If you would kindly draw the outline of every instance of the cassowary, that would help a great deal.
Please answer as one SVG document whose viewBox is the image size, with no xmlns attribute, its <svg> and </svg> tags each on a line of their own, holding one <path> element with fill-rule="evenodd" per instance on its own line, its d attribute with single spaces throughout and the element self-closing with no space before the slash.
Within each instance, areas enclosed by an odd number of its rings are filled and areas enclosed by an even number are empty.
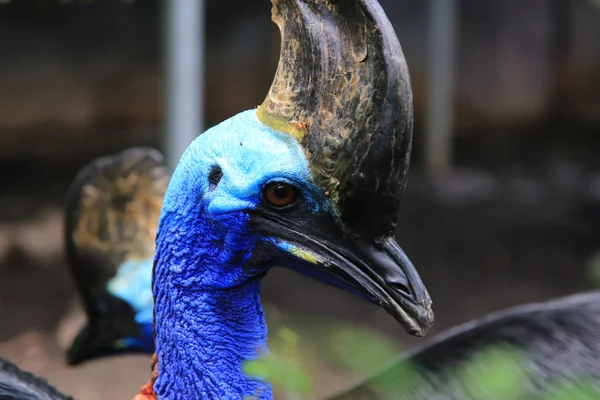
<svg viewBox="0 0 600 400">
<path fill-rule="evenodd" d="M 163 199 L 170 177 L 164 158 L 160 152 L 151 148 L 135 147 L 111 156 L 100 157 L 82 168 L 68 189 L 65 211 L 65 239 L 68 264 L 81 296 L 88 321 L 67 352 L 67 363 L 74 365 L 91 358 L 123 352 L 144 351 L 152 353 L 154 349 L 153 330 L 153 301 L 151 284 L 157 226 Z"/>
<path fill-rule="evenodd" d="M 353 293 L 386 309 L 410 334 L 423 336 L 434 321 L 430 298 L 416 270 L 393 237 L 409 165 L 413 123 L 412 96 L 407 67 L 395 31 L 376 0 L 273 0 L 273 18 L 280 27 L 283 37 L 279 66 L 270 91 L 262 106 L 236 115 L 198 136 L 183 154 L 170 180 L 159 217 L 153 272 L 155 351 L 153 375 L 136 399 L 272 399 L 272 388 L 267 380 L 244 373 L 244 363 L 258 358 L 266 352 L 267 329 L 260 300 L 261 281 L 273 265 L 284 266 Z"/>
</svg>

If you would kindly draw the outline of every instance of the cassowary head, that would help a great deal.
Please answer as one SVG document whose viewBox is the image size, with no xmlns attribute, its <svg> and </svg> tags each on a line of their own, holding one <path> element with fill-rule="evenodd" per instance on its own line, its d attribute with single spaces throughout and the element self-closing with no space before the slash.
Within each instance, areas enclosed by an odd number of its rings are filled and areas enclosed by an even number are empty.
<svg viewBox="0 0 600 400">
<path fill-rule="evenodd" d="M 173 287 L 189 290 L 231 289 L 263 276 L 272 265 L 283 265 L 330 284 L 352 292 L 383 307 L 412 334 L 423 336 L 434 321 L 430 298 L 416 270 L 394 238 L 401 198 L 405 188 L 410 158 L 413 123 L 412 95 L 409 75 L 400 44 L 384 12 L 375 0 L 273 0 L 273 18 L 282 33 L 281 58 L 270 90 L 261 107 L 237 115 L 203 133 L 189 146 L 176 168 L 164 199 L 158 230 L 154 295 L 174 293 Z M 109 352 L 153 349 L 151 274 L 154 248 L 143 257 L 122 257 L 112 262 L 109 274 L 95 264 L 100 259 L 92 257 L 69 237 L 71 258 L 76 260 L 75 276 L 83 293 L 90 324 L 81 333 L 68 355 L 72 363 Z M 131 168 L 140 160 L 156 160 L 145 169 L 156 179 L 152 196 L 132 197 L 160 204 L 168 178 L 162 157 L 151 151 L 143 157 L 139 150 L 96 162 L 89 170 L 102 177 L 106 171 Z M 109 185 L 89 184 L 85 192 L 81 183 L 75 185 L 83 195 L 70 196 L 90 202 L 96 197 L 118 201 Z M 139 221 L 158 221 L 158 208 L 144 210 Z M 66 221 L 72 232 L 77 233 L 75 222 L 83 226 L 77 213 Z M 120 222 L 112 218 L 122 233 L 128 225 Z M 127 180 L 126 175 L 113 174 L 113 179 Z M 107 219 L 100 230 L 109 232 Z"/>
<path fill-rule="evenodd" d="M 155 295 L 169 287 L 201 288 L 205 290 L 232 288 L 263 275 L 271 265 L 284 265 L 362 296 L 382 306 L 413 335 L 424 335 L 433 320 L 430 298 L 416 270 L 393 237 L 397 222 L 400 202 L 406 183 L 411 149 L 413 122 L 412 95 L 408 71 L 400 45 L 391 25 L 378 3 L 372 0 L 273 0 L 273 18 L 282 33 L 281 56 L 274 81 L 264 103 L 257 109 L 240 113 L 200 135 L 188 148 L 177 166 L 165 198 L 158 235 L 157 266 L 170 265 L 155 269 Z"/>
</svg>

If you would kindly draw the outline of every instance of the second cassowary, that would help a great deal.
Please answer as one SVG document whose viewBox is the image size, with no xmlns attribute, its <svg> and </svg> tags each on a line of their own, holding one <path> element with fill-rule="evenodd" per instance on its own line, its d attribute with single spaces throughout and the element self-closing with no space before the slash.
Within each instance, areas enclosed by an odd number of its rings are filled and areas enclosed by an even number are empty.
<svg viewBox="0 0 600 400">
<path fill-rule="evenodd" d="M 74 365 L 91 358 L 117 353 L 137 351 L 154 353 L 153 310 L 153 301 L 151 285 L 156 233 L 160 211 L 170 176 L 161 152 L 148 148 L 132 148 L 115 155 L 102 157 L 85 166 L 77 175 L 67 193 L 65 216 L 65 239 L 68 265 L 80 294 L 88 320 L 67 352 L 67 363 Z"/>
</svg>

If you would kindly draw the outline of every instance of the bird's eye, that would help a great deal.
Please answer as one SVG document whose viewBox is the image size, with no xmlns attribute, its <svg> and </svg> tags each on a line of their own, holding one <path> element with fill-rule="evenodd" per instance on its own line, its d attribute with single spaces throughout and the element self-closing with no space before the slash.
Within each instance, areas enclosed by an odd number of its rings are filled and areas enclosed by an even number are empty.
<svg viewBox="0 0 600 400">
<path fill-rule="evenodd" d="M 288 184 L 280 182 L 274 182 L 265 187 L 263 191 L 263 196 L 267 203 L 272 206 L 278 208 L 282 208 L 290 205 L 294 203 L 298 196 L 298 192 L 296 188 Z"/>
</svg>

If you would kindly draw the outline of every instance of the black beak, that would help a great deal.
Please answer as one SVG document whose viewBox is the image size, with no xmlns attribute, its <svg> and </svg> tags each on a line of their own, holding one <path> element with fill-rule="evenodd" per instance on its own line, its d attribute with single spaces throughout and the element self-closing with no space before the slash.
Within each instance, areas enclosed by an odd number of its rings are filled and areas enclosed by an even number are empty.
<svg viewBox="0 0 600 400">
<path fill-rule="evenodd" d="M 346 289 L 379 305 L 400 322 L 408 333 L 415 336 L 424 336 L 433 323 L 434 315 L 431 307 L 432 302 L 424 285 L 416 269 L 393 237 L 389 237 L 378 239 L 367 239 L 344 233 L 332 219 L 322 216 L 316 221 L 294 223 L 295 219 L 261 213 L 253 219 L 260 233 L 273 240 L 279 249 L 283 250 L 286 256 L 292 255 L 291 267 L 306 275 L 313 277 L 332 285 Z"/>
<path fill-rule="evenodd" d="M 347 269 L 353 269 L 360 265 L 360 270 L 365 271 L 366 280 L 363 286 L 375 288 L 373 300 L 380 302 L 381 306 L 397 320 L 403 324 L 408 333 L 417 336 L 424 336 L 433 323 L 434 317 L 431 299 L 415 267 L 402 249 L 393 237 L 389 237 L 382 240 L 368 244 L 359 241 L 356 246 L 359 250 L 357 254 L 365 259 L 357 259 L 354 264 L 348 263 Z"/>
</svg>

